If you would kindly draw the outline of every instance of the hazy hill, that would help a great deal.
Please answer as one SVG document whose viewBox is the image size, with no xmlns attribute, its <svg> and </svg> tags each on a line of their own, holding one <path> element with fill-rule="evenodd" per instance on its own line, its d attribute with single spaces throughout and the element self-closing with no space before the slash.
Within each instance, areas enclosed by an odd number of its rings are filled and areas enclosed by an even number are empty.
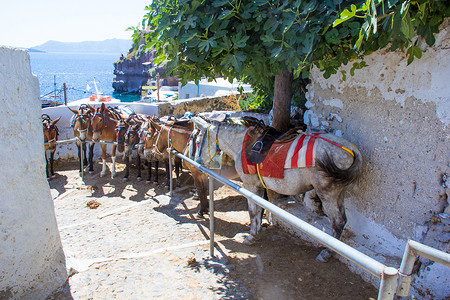
<svg viewBox="0 0 450 300">
<path fill-rule="evenodd" d="M 33 47 L 28 50 L 32 51 L 35 50 L 49 52 L 80 53 L 118 53 L 119 56 L 122 52 L 125 56 L 127 54 L 132 45 L 132 41 L 123 39 L 109 39 L 102 41 L 95 41 L 73 42 L 69 42 L 49 41 L 43 44 Z"/>
</svg>

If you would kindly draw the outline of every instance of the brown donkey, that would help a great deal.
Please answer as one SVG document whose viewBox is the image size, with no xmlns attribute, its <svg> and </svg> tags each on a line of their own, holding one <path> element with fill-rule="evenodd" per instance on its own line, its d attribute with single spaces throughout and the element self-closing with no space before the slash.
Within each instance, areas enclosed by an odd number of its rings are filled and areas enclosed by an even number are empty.
<svg viewBox="0 0 450 300">
<path fill-rule="evenodd" d="M 89 143 L 89 157 L 86 156 L 86 147 L 85 140 L 92 140 L 93 133 L 91 123 L 93 114 L 95 110 L 91 105 L 81 104 L 78 110 L 68 107 L 74 114 L 71 120 L 71 126 L 74 132 L 74 136 L 79 138 L 80 141 L 76 142 L 78 150 L 78 155 L 80 164 L 79 169 L 80 173 L 83 167 L 89 164 L 89 173 L 93 173 L 93 163 L 94 143 L 92 142 Z M 84 158 L 83 163 L 81 160 L 81 150 L 84 154 Z"/>
<path fill-rule="evenodd" d="M 168 146 L 180 153 L 184 153 L 193 134 L 192 125 L 187 122 L 186 126 L 159 124 L 153 120 L 151 120 L 151 125 L 155 128 L 158 133 L 154 141 L 153 149 L 157 153 L 163 154 L 167 152 Z M 192 176 L 195 184 L 200 201 L 200 208 L 197 215 L 199 217 L 203 217 L 203 214 L 208 211 L 208 201 L 207 197 L 208 191 L 208 179 L 206 175 L 190 164 L 183 161 L 183 166 L 190 170 Z"/>
<path fill-rule="evenodd" d="M 115 168 L 117 142 L 116 127 L 120 119 L 114 114 L 102 103 L 101 107 L 98 107 L 95 112 L 92 119 L 92 123 L 93 141 L 96 143 L 101 142 L 100 141 L 112 143 L 111 148 L 112 148 L 111 153 L 112 164 L 111 173 L 111 179 L 116 175 Z M 106 165 L 107 149 L 107 145 L 103 143 L 101 144 L 102 152 L 102 170 L 100 174 L 101 177 L 105 176 L 107 167 Z"/>
<path fill-rule="evenodd" d="M 56 141 L 58 140 L 58 136 L 59 132 L 57 127 L 55 124 L 62 118 L 60 117 L 52 121 L 48 115 L 42 114 L 42 119 L 44 139 L 44 144 L 46 164 L 46 174 L 47 178 L 54 178 L 55 176 L 53 168 L 54 159 L 54 155 L 56 148 Z M 50 161 L 48 161 L 46 152 L 50 149 Z M 50 163 L 50 175 L 49 173 L 48 166 Z"/>
</svg>

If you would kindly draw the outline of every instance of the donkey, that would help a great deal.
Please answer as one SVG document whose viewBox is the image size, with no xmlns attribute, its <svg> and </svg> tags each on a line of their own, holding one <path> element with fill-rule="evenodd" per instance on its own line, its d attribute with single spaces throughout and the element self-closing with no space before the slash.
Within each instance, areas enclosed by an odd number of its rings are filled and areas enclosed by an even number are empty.
<svg viewBox="0 0 450 300">
<path fill-rule="evenodd" d="M 165 165 L 166 173 L 166 183 L 165 187 L 168 188 L 170 185 L 169 163 L 167 149 L 172 140 L 170 139 L 168 134 L 166 130 L 167 129 L 166 125 L 172 127 L 176 121 L 171 120 L 160 124 L 160 120 L 153 117 L 148 118 L 149 123 L 149 127 L 147 135 L 145 141 L 143 151 L 145 156 L 149 162 L 156 161 L 158 165 L 160 160 L 164 161 Z M 175 164 L 175 171 L 178 185 L 179 180 L 179 176 L 182 166 L 181 160 L 176 156 L 174 160 Z M 193 125 L 185 122 L 182 122 L 174 126 L 192 132 Z"/>
<path fill-rule="evenodd" d="M 93 142 L 89 142 L 89 157 L 86 156 L 86 146 L 84 142 L 87 140 L 92 140 L 93 132 L 91 124 L 92 117 L 95 110 L 91 105 L 81 104 L 78 110 L 68 107 L 70 111 L 74 113 L 71 120 L 71 126 L 74 132 L 74 136 L 79 138 L 80 141 L 77 140 L 76 144 L 78 149 L 79 165 L 79 170 L 81 173 L 83 166 L 89 165 L 89 173 L 93 173 L 93 160 L 94 148 L 95 144 Z M 84 153 L 84 159 L 85 160 L 81 161 L 81 151 L 85 152 Z"/>
<path fill-rule="evenodd" d="M 217 135 L 216 141 L 210 141 L 210 147 L 215 147 L 217 142 L 222 151 L 234 159 L 236 170 L 246 189 L 262 197 L 265 188 L 284 195 L 296 195 L 314 189 L 321 201 L 324 213 L 328 216 L 331 223 L 334 237 L 339 239 L 346 222 L 344 203 L 344 195 L 346 187 L 357 179 L 361 171 L 362 159 L 359 150 L 350 142 L 334 135 L 325 133 L 309 134 L 299 134 L 290 146 L 278 145 L 286 148 L 287 153 L 284 161 L 278 157 L 267 157 L 259 164 L 249 164 L 245 155 L 247 132 L 249 128 L 236 124 L 208 122 L 198 117 L 193 117 L 193 121 L 198 129 Z M 248 207 L 251 222 L 249 236 L 245 239 L 244 244 L 254 244 L 261 227 L 262 208 L 249 200 Z M 320 261 L 327 261 L 332 253 L 329 249 L 324 249 L 316 259 Z M 275 172 L 274 164 L 270 164 L 270 159 L 281 165 L 281 178 L 271 176 Z M 306 148 L 300 147 L 302 138 L 306 144 Z M 301 151 L 306 151 L 306 161 L 301 154 Z M 260 146 L 256 142 L 253 146 Z M 252 168 L 254 172 L 250 172 Z"/>
<path fill-rule="evenodd" d="M 56 141 L 58 140 L 59 130 L 55 124 L 62 118 L 58 117 L 57 119 L 53 120 L 47 115 L 43 113 L 42 118 L 43 129 L 44 139 L 44 144 L 46 164 L 46 174 L 47 178 L 54 178 L 55 176 L 53 167 L 54 163 L 54 155 L 56 148 Z M 50 150 L 50 159 L 48 162 L 47 155 L 47 150 Z M 50 163 L 50 174 L 48 167 Z"/>
<path fill-rule="evenodd" d="M 112 179 L 116 174 L 115 167 L 117 142 L 116 127 L 120 119 L 107 108 L 103 102 L 101 106 L 102 107 L 98 107 L 95 112 L 92 119 L 92 138 L 94 142 L 99 143 L 100 141 L 112 143 L 111 157 L 112 161 L 111 176 Z M 107 168 L 106 164 L 107 150 L 107 145 L 103 143 L 101 144 L 102 152 L 102 170 L 100 174 L 101 177 L 105 176 Z"/>
</svg>

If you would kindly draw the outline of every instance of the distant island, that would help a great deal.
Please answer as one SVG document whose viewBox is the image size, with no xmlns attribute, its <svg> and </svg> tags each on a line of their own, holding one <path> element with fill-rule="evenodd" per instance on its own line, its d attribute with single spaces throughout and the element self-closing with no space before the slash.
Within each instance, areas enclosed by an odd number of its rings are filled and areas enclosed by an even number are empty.
<svg viewBox="0 0 450 300">
<path fill-rule="evenodd" d="M 76 53 L 116 53 L 119 55 L 128 53 L 130 48 L 132 47 L 132 41 L 125 39 L 109 39 L 102 41 L 95 41 L 73 42 L 69 42 L 49 41 L 43 44 L 29 48 L 28 51 L 33 52 L 47 52 Z"/>
</svg>

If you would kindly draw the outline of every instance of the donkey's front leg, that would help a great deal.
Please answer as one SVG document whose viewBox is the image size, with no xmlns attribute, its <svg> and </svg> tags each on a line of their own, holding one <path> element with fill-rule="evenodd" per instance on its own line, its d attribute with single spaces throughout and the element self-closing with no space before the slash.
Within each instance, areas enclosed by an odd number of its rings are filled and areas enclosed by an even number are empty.
<svg viewBox="0 0 450 300">
<path fill-rule="evenodd" d="M 100 177 L 104 177 L 106 174 L 107 169 L 106 160 L 106 146 L 105 144 L 101 144 L 102 152 L 102 170 L 100 174 Z"/>
<path fill-rule="evenodd" d="M 141 160 L 140 155 L 141 154 L 137 153 L 137 165 L 138 171 L 137 180 L 140 181 L 142 180 L 141 171 Z"/>
<path fill-rule="evenodd" d="M 115 145 L 113 145 L 112 148 L 112 152 L 111 156 L 112 162 L 111 174 L 111 178 L 114 178 L 116 174 L 115 164 L 116 160 L 116 150 L 117 146 Z"/>
<path fill-rule="evenodd" d="M 51 150 L 50 153 L 50 174 L 51 178 L 54 178 L 56 175 L 55 176 L 53 167 L 54 163 L 54 156 L 55 150 Z"/>
</svg>

